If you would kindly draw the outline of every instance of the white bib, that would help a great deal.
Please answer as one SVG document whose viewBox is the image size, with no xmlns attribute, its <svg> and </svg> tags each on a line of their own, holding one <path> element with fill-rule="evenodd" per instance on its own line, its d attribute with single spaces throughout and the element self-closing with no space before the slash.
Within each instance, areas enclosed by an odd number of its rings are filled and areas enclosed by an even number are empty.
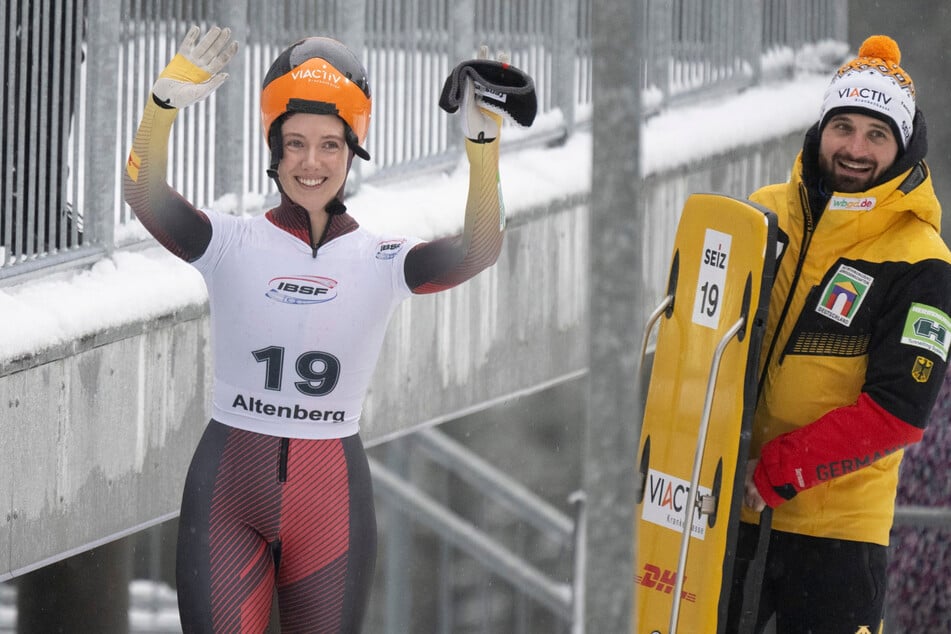
<svg viewBox="0 0 951 634">
<path fill-rule="evenodd" d="M 205 279 L 209 294 L 214 365 L 213 417 L 220 422 L 246 430 L 275 436 L 313 439 L 346 437 L 358 432 L 362 406 L 379 354 L 389 319 L 398 303 L 412 295 L 404 277 L 404 259 L 419 239 L 400 237 L 381 238 L 359 228 L 321 246 L 315 259 L 309 245 L 275 226 L 265 217 L 242 218 L 206 211 L 213 229 L 211 242 L 203 255 L 193 263 Z"/>
</svg>

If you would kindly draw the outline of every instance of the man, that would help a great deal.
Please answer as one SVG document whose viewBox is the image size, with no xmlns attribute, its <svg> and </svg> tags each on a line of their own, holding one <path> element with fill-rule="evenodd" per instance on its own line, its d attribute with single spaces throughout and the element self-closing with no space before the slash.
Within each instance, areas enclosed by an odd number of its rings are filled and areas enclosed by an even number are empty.
<svg viewBox="0 0 951 634">
<path fill-rule="evenodd" d="M 788 183 L 766 186 L 750 199 L 777 212 L 780 229 L 780 250 L 760 362 L 759 398 L 754 420 L 728 632 L 736 630 L 746 564 L 755 544 L 758 514 L 767 504 L 774 511 L 756 632 L 775 615 L 777 632 L 875 632 L 881 629 L 886 578 L 886 553 L 903 448 L 920 440 L 946 370 L 951 333 L 951 254 L 940 236 L 940 209 L 924 159 L 928 144 L 923 116 L 916 107 L 913 81 L 901 68 L 899 46 L 887 36 L 873 36 L 864 42 L 857 58 L 839 68 L 823 98 L 819 121 L 808 131 Z"/>
</svg>

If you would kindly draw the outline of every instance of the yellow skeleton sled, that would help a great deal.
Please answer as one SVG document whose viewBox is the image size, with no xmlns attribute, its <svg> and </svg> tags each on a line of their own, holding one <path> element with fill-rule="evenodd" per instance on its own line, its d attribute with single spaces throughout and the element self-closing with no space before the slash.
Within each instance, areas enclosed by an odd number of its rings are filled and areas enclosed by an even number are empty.
<svg viewBox="0 0 951 634">
<path fill-rule="evenodd" d="M 743 467 L 747 458 L 752 416 L 756 398 L 758 361 L 776 256 L 777 229 L 775 214 L 752 203 L 717 194 L 694 194 L 688 198 L 678 225 L 668 279 L 667 295 L 648 320 L 641 351 L 641 368 L 645 366 L 650 332 L 659 323 L 641 430 L 637 493 L 633 620 L 636 634 L 712 633 L 724 632 L 743 491 Z M 758 601 L 756 565 L 752 565 L 744 613 L 753 612 Z M 769 531 L 769 512 L 764 513 L 760 531 Z"/>
</svg>

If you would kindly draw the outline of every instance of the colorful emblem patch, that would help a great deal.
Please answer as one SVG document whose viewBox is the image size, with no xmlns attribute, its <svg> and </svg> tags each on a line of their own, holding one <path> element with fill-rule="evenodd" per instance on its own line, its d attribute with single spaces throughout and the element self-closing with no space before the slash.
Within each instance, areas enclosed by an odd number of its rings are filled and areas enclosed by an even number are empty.
<svg viewBox="0 0 951 634">
<path fill-rule="evenodd" d="M 852 267 L 843 264 L 825 287 L 816 308 L 817 312 L 843 325 L 848 327 L 857 313 L 869 289 L 873 282 L 874 278 Z"/>
<path fill-rule="evenodd" d="M 922 348 L 935 354 L 946 362 L 951 344 L 951 318 L 944 312 L 934 307 L 918 303 L 912 303 L 907 314 L 902 334 L 901 343 Z"/>
<path fill-rule="evenodd" d="M 911 373 L 914 380 L 920 383 L 926 383 L 930 378 L 932 369 L 934 365 L 934 362 L 922 356 L 917 356 Z"/>
</svg>

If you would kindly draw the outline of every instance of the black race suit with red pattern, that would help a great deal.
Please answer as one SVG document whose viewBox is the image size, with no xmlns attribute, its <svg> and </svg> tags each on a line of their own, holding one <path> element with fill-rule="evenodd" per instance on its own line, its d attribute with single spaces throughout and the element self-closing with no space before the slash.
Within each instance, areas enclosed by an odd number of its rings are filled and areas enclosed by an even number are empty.
<svg viewBox="0 0 951 634">
<path fill-rule="evenodd" d="M 215 371 L 212 417 L 194 455 L 185 484 L 180 520 L 177 578 L 180 613 L 184 632 L 262 632 L 269 622 L 273 594 L 276 589 L 282 632 L 358 632 L 366 609 L 376 553 L 376 529 L 369 469 L 358 431 L 363 402 L 390 315 L 397 304 L 408 296 L 452 288 L 496 262 L 503 236 L 498 185 L 498 139 L 487 143 L 466 142 L 470 179 L 463 234 L 426 242 L 403 236 L 377 236 L 365 230 L 347 213 L 331 215 L 322 236 L 312 236 L 308 213 L 285 196 L 278 207 L 258 217 L 239 217 L 196 209 L 166 184 L 167 139 L 177 111 L 148 103 L 124 173 L 124 196 L 142 223 L 163 246 L 201 271 L 208 286 Z"/>
</svg>

